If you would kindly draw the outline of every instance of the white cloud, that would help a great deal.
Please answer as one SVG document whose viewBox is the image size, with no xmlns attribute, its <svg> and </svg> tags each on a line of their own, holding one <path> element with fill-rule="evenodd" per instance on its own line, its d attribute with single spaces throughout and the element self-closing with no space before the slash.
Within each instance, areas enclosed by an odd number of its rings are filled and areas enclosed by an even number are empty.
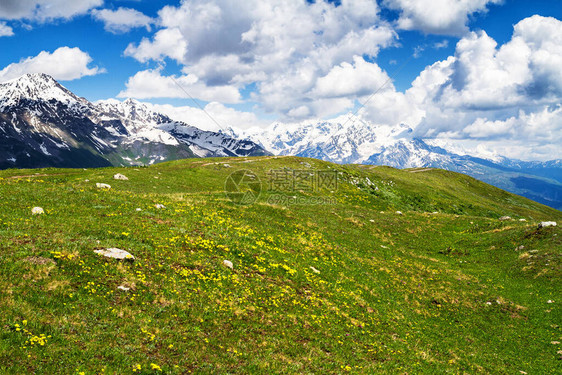
<svg viewBox="0 0 562 375">
<path fill-rule="evenodd" d="M 257 89 L 252 99 L 258 101 L 266 111 L 291 117 L 312 116 L 352 107 L 354 98 L 364 94 L 365 87 L 357 86 L 358 92 L 348 91 L 350 98 L 332 98 L 321 94 L 322 89 L 314 90 L 319 79 L 329 74 L 333 67 L 344 63 L 355 64 L 353 56 L 376 56 L 381 48 L 388 46 L 395 42 L 397 36 L 389 25 L 378 17 L 379 8 L 374 0 L 342 0 L 340 7 L 322 0 L 312 4 L 299 0 L 288 0 L 281 2 L 273 0 L 251 0 L 243 2 L 232 0 L 194 0 L 184 2 L 178 7 L 168 6 L 159 11 L 159 26 L 163 27 L 153 37 L 128 46 L 124 53 L 142 62 L 159 61 L 170 58 L 179 63 L 184 74 L 196 76 L 209 87 L 224 86 L 240 89 L 254 83 Z"/>
<path fill-rule="evenodd" d="M 419 30 L 425 33 L 432 34 L 455 35 L 461 35 L 468 30 L 467 24 L 469 15 L 479 12 L 486 12 L 488 4 L 499 4 L 503 0 L 385 0 L 384 4 L 389 7 L 400 11 L 400 16 L 397 22 L 398 28 L 408 30 Z"/>
<path fill-rule="evenodd" d="M 360 96 L 369 95 L 387 84 L 387 87 L 392 87 L 392 83 L 388 86 L 389 80 L 388 76 L 377 64 L 368 62 L 359 56 L 354 56 L 353 63 L 344 62 L 339 65 L 333 67 L 328 74 L 317 79 L 315 88 L 312 90 L 313 96 L 324 97 L 339 97 Z"/>
<path fill-rule="evenodd" d="M 0 19 L 24 19 L 42 22 L 55 19 L 69 19 L 75 16 L 86 13 L 91 9 L 103 5 L 103 0 L 13 0 L 2 0 L 0 3 Z"/>
<path fill-rule="evenodd" d="M 182 62 L 187 51 L 187 41 L 181 33 L 179 29 L 175 28 L 159 30 L 155 35 L 152 41 L 146 38 L 143 38 L 142 42 L 137 46 L 130 44 L 124 52 L 126 56 L 131 56 L 142 62 L 146 62 L 150 60 L 159 60 L 165 57 L 169 57 L 179 62 Z"/>
<path fill-rule="evenodd" d="M 134 28 L 145 27 L 149 32 L 154 21 L 153 19 L 134 9 L 121 7 L 116 10 L 103 9 L 99 10 L 96 9 L 92 11 L 92 16 L 97 20 L 104 22 L 104 29 L 113 33 L 125 33 Z"/>
<path fill-rule="evenodd" d="M 14 36 L 13 29 L 4 22 L 0 22 L 0 37 L 5 36 Z"/>
<path fill-rule="evenodd" d="M 534 16 L 523 20 L 516 25 L 511 40 L 499 47 L 495 41 L 484 32 L 470 33 L 457 43 L 455 55 L 427 67 L 413 83 L 406 95 L 412 96 L 419 107 L 426 111 L 426 116 L 419 129 L 420 133 L 433 136 L 441 132 L 457 131 L 480 117 L 491 121 L 502 120 L 517 114 L 520 108 L 528 108 L 536 110 L 562 102 L 562 73 L 559 68 L 562 64 L 562 22 L 552 18 Z"/>
<path fill-rule="evenodd" d="M 29 73 L 45 73 L 51 75 L 56 79 L 65 81 L 77 79 L 86 76 L 90 76 L 105 72 L 105 70 L 97 67 L 88 67 L 92 60 L 88 53 L 82 51 L 78 48 L 61 47 L 51 53 L 44 50 L 36 56 L 22 59 L 17 63 L 13 63 L 0 70 L 0 83 Z"/>
<path fill-rule="evenodd" d="M 525 19 L 515 25 L 511 40 L 500 46 L 484 32 L 469 33 L 457 43 L 455 55 L 427 67 L 414 81 L 405 94 L 408 100 L 404 105 L 397 101 L 396 107 L 408 108 L 415 107 L 421 111 L 420 121 L 408 123 L 414 126 L 418 137 L 451 140 L 456 143 L 471 144 L 472 150 L 478 144 L 484 144 L 511 157 L 527 158 L 532 157 L 549 158 L 562 157 L 562 151 L 556 151 L 551 145 L 562 145 L 562 70 L 562 22 L 553 18 L 534 16 Z M 541 145 L 551 153 L 540 154 Z M 530 147 L 527 153 L 522 146 L 527 143 Z M 387 112 L 393 105 L 388 102 Z"/>
<path fill-rule="evenodd" d="M 157 98 L 189 98 L 189 95 L 195 98 L 207 101 L 216 101 L 226 103 L 237 103 L 241 99 L 239 91 L 235 88 L 230 86 L 208 86 L 196 76 L 192 74 L 177 77 L 175 76 L 163 76 L 160 70 L 150 70 L 140 71 L 130 78 L 126 84 L 126 90 L 119 93 L 118 97 L 123 98 L 129 97 L 138 99 Z"/>
<path fill-rule="evenodd" d="M 518 114 L 499 120 L 495 120 L 484 117 L 478 117 L 462 129 L 448 133 L 443 133 L 431 143 L 436 144 L 458 153 L 474 155 L 493 159 L 500 155 L 512 158 L 526 160 L 550 160 L 562 158 L 562 120 L 562 105 L 539 107 L 528 111 L 521 110 Z"/>
<path fill-rule="evenodd" d="M 155 111 L 165 114 L 175 121 L 181 121 L 205 130 L 209 130 L 216 131 L 230 127 L 237 129 L 245 129 L 253 127 L 264 127 L 269 124 L 269 121 L 259 119 L 254 113 L 250 112 L 238 111 L 234 109 L 217 102 L 210 102 L 204 108 L 205 112 L 199 108 L 188 106 L 184 106 L 178 107 L 170 105 L 152 105 Z"/>
</svg>

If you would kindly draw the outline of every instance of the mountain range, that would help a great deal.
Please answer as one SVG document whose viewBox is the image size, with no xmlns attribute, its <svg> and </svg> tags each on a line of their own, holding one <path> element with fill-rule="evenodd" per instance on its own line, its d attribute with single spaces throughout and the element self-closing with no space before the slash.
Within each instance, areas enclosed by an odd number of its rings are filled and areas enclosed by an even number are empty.
<svg viewBox="0 0 562 375">
<path fill-rule="evenodd" d="M 110 100 L 93 103 L 70 92 L 50 76 L 43 74 L 28 74 L 0 85 L 0 168 L 77 167 L 98 167 L 124 165 L 140 165 L 191 157 L 232 156 L 258 156 L 268 154 L 265 150 L 251 141 L 234 139 L 224 134 L 202 130 L 182 122 L 175 121 L 164 115 L 151 110 L 150 106 L 131 99 L 123 101 Z"/>
<path fill-rule="evenodd" d="M 562 160 L 555 160 L 544 162 L 528 162 L 501 157 L 490 159 L 454 153 L 443 148 L 430 145 L 424 140 L 415 137 L 413 129 L 406 125 L 392 126 L 370 124 L 355 116 L 346 115 L 329 121 L 306 122 L 290 124 L 276 123 L 265 129 L 254 128 L 242 131 L 230 129 L 226 132 L 233 137 L 250 140 L 260 145 L 265 149 L 277 155 L 290 155 L 316 158 L 337 163 L 384 165 L 400 168 L 440 168 L 466 174 L 500 188 L 526 197 L 557 209 L 562 209 Z"/>
<path fill-rule="evenodd" d="M 93 103 L 70 92 L 50 76 L 43 74 L 28 74 L 0 85 L 0 169 L 12 168 L 133 166 L 194 157 L 289 155 L 315 158 L 342 164 L 350 163 L 359 164 L 386 165 L 398 168 L 441 168 L 466 174 L 503 189 L 529 198 L 557 209 L 562 209 L 562 160 L 543 162 L 527 162 L 500 157 L 493 159 L 458 154 L 430 144 L 425 140 L 416 138 L 412 129 L 408 125 L 391 126 L 370 124 L 355 116 L 344 116 L 326 121 L 312 121 L 290 124 L 277 122 L 265 129 L 257 128 L 242 130 L 229 127 L 218 132 L 202 130 L 177 118 L 172 118 L 155 110 L 152 105 L 131 99 L 120 101 L 112 99 Z"/>
</svg>

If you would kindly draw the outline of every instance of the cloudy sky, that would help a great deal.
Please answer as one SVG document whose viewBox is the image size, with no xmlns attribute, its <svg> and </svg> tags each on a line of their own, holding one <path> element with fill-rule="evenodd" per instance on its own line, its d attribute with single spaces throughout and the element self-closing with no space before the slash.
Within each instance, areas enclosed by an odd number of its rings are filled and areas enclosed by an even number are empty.
<svg viewBox="0 0 562 375">
<path fill-rule="evenodd" d="M 156 104 L 162 109 L 197 126 L 215 126 L 189 97 L 193 98 L 222 125 L 239 127 L 266 126 L 274 121 L 295 122 L 329 118 L 355 111 L 363 118 L 377 124 L 409 124 L 416 135 L 456 149 L 476 150 L 529 160 L 562 159 L 562 2 L 558 0 L 343 0 L 334 1 L 278 0 L 135 0 L 2 0 L 0 6 L 0 83 L 27 73 L 42 72 L 50 74 L 75 93 L 90 100 L 131 97 Z"/>
</svg>

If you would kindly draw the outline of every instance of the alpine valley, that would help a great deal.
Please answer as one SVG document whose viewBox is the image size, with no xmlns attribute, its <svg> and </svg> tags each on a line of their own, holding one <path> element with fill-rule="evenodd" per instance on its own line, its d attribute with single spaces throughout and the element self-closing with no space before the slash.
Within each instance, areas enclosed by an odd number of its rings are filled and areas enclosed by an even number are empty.
<svg viewBox="0 0 562 375">
<path fill-rule="evenodd" d="M 412 129 L 407 124 L 393 127 L 368 123 L 355 116 L 344 116 L 327 121 L 311 121 L 293 124 L 275 123 L 266 129 L 256 128 L 241 130 L 230 127 L 220 131 L 206 131 L 156 111 L 151 104 L 142 103 L 132 99 L 121 101 L 111 99 L 92 103 L 75 95 L 46 74 L 29 74 L 0 85 L 0 169 L 16 168 L 69 167 L 77 168 L 144 165 L 179 159 L 198 157 L 289 155 L 315 158 L 337 163 L 384 165 L 400 168 L 440 168 L 466 174 L 503 189 L 558 209 L 562 209 L 562 160 L 543 162 L 527 162 L 500 157 L 491 159 L 455 153 L 415 137 Z"/>
</svg>

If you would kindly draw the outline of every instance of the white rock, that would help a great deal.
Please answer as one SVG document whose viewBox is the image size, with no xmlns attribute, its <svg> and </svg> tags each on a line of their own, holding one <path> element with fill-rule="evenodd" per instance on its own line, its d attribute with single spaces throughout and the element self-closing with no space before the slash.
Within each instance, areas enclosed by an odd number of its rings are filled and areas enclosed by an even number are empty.
<svg viewBox="0 0 562 375">
<path fill-rule="evenodd" d="M 160 204 L 156 204 L 155 207 L 155 208 L 160 209 L 165 209 L 166 207 L 164 205 Z"/>
<path fill-rule="evenodd" d="M 99 189 L 111 189 L 111 186 L 107 184 L 103 183 L 96 183 L 96 187 Z"/>
<path fill-rule="evenodd" d="M 32 210 L 32 215 L 39 215 L 44 214 L 44 212 L 43 208 L 39 207 L 33 207 Z"/>
<path fill-rule="evenodd" d="M 228 260 L 224 260 L 223 263 L 223 265 L 231 269 L 233 269 L 233 264 L 232 262 Z"/>
<path fill-rule="evenodd" d="M 314 273 L 319 274 L 320 274 L 320 271 L 314 267 L 312 266 L 310 266 L 310 268 Z"/>
<path fill-rule="evenodd" d="M 376 221 L 372 219 L 368 220 L 372 223 L 373 223 Z"/>
<path fill-rule="evenodd" d="M 124 175 L 119 173 L 117 174 L 116 174 L 112 177 L 116 180 L 122 180 L 126 181 L 130 179 Z"/>
<path fill-rule="evenodd" d="M 133 255 L 126 251 L 121 249 L 115 248 L 109 248 L 107 249 L 97 250 L 93 251 L 98 254 L 102 255 L 106 257 L 122 260 L 133 260 L 135 259 Z"/>
<path fill-rule="evenodd" d="M 396 211 L 396 214 L 401 215 L 402 215 L 404 214 L 400 211 Z"/>
<path fill-rule="evenodd" d="M 538 227 L 540 228 L 554 226 L 554 227 L 557 226 L 557 223 L 552 221 L 547 221 L 549 222 L 541 222 Z"/>
<path fill-rule="evenodd" d="M 128 291 L 131 289 L 128 287 L 126 287 L 122 285 L 117 288 L 120 290 L 124 291 Z"/>
<path fill-rule="evenodd" d="M 555 302 L 553 300 L 549 300 L 548 299 L 547 303 L 551 304 Z"/>
<path fill-rule="evenodd" d="M 504 221 L 511 220 L 511 217 L 509 216 L 503 216 L 499 218 L 500 221 Z"/>
<path fill-rule="evenodd" d="M 521 222 L 526 222 L 527 220 L 523 218 L 518 220 Z"/>
<path fill-rule="evenodd" d="M 140 208 L 136 208 L 137 213 L 138 212 L 142 211 L 142 209 Z"/>
</svg>

